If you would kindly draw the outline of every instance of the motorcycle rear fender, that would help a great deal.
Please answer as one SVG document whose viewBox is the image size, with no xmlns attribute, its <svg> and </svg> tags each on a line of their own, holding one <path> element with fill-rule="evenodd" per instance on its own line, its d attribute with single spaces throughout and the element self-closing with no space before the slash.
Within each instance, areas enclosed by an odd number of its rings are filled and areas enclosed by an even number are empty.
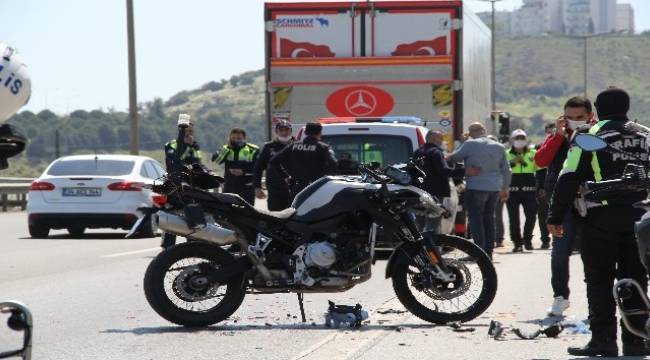
<svg viewBox="0 0 650 360">
<path fill-rule="evenodd" d="M 395 266 L 400 264 L 413 265 L 412 259 L 422 248 L 422 244 L 418 242 L 404 241 L 395 248 L 391 254 L 389 258 L 387 263 L 385 276 L 387 279 L 392 277 Z"/>
</svg>

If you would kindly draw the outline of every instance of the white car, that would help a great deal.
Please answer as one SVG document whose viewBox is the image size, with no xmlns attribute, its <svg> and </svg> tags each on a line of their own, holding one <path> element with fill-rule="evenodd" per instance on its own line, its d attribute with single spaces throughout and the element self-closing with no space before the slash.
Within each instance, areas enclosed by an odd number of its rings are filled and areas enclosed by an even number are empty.
<svg viewBox="0 0 650 360">
<path fill-rule="evenodd" d="M 72 236 L 81 236 L 87 228 L 116 228 L 129 229 L 138 218 L 138 207 L 147 207 L 164 202 L 164 198 L 147 189 L 142 188 L 141 184 L 149 184 L 165 174 L 163 168 L 156 160 L 142 156 L 120 155 L 79 155 L 59 158 L 49 165 L 42 175 L 30 185 L 27 207 L 29 233 L 34 238 L 46 238 L 51 229 L 67 229 Z M 153 222 L 145 230 L 143 236 L 148 237 L 154 236 L 156 229 Z"/>
</svg>

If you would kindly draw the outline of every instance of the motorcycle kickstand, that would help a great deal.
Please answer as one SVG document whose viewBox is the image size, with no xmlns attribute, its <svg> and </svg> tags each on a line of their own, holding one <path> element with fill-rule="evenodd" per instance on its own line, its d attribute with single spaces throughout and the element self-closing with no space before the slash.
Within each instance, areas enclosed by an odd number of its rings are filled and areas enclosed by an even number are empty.
<svg viewBox="0 0 650 360">
<path fill-rule="evenodd" d="M 306 317 L 304 309 L 303 298 L 304 300 L 304 295 L 302 292 L 298 292 L 297 294 L 302 321 L 304 324 L 306 321 Z"/>
</svg>

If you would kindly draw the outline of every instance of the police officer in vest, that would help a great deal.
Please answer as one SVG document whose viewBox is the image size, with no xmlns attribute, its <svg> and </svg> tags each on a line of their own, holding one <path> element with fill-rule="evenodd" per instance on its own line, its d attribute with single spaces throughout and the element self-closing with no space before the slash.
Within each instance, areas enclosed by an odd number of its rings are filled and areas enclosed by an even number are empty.
<svg viewBox="0 0 650 360">
<path fill-rule="evenodd" d="M 262 189 L 262 176 L 264 171 L 266 171 L 266 186 L 268 194 L 267 207 L 269 211 L 278 211 L 286 209 L 290 206 L 290 191 L 289 186 L 285 180 L 283 174 L 276 169 L 269 167 L 269 160 L 285 148 L 293 140 L 291 124 L 285 120 L 281 120 L 275 124 L 275 131 L 276 139 L 272 141 L 265 143 L 255 164 L 254 171 L 254 182 L 256 197 L 259 199 L 267 198 Z"/>
<path fill-rule="evenodd" d="M 301 141 L 292 143 L 270 160 L 270 167 L 282 171 L 285 175 L 286 180 L 290 185 L 292 200 L 297 194 L 314 181 L 328 174 L 332 174 L 336 171 L 337 161 L 330 146 L 324 142 L 320 141 L 322 129 L 322 124 L 315 122 L 306 123 L 305 130 L 306 137 Z"/>
<path fill-rule="evenodd" d="M 172 140 L 166 143 L 164 147 L 165 153 L 165 159 L 166 169 L 169 174 L 173 174 L 181 170 L 183 165 L 189 165 L 201 162 L 202 157 L 198 143 L 194 140 L 193 131 L 193 124 L 190 120 L 190 115 L 186 114 L 180 114 L 178 120 L 178 135 L 177 139 Z M 166 248 L 175 244 L 177 236 L 163 232 L 162 237 L 161 247 Z"/>
<path fill-rule="evenodd" d="M 512 178 L 510 186 L 510 195 L 506 204 L 508 212 L 510 224 L 510 232 L 511 238 L 514 244 L 513 252 L 523 252 L 522 245 L 528 250 L 532 250 L 532 237 L 536 222 L 537 212 L 536 187 L 536 166 L 534 160 L 535 150 L 529 147 L 526 131 L 521 129 L 517 129 L 512 132 L 511 139 L 511 148 L 507 150 L 506 155 L 512 171 Z M 524 211 L 525 219 L 523 230 L 523 239 L 520 227 L 520 206 L 522 206 Z"/>
<path fill-rule="evenodd" d="M 230 133 L 228 144 L 224 145 L 221 151 L 212 158 L 219 164 L 223 164 L 225 168 L 224 173 L 225 182 L 223 188 L 223 193 L 232 193 L 240 195 L 244 200 L 253 205 L 255 201 L 255 189 L 253 185 L 253 168 L 259 152 L 258 146 L 246 142 L 246 131 L 240 128 L 233 128 Z"/>
<path fill-rule="evenodd" d="M 586 346 L 568 348 L 569 354 L 576 356 L 618 356 L 616 306 L 612 293 L 612 288 L 616 278 L 633 278 L 642 285 L 643 291 L 647 293 L 647 274 L 640 261 L 633 231 L 635 221 L 639 220 L 643 212 L 631 205 L 648 197 L 648 192 L 621 192 L 598 203 L 588 203 L 584 224 L 581 254 L 583 260 L 590 318 L 591 339 Z M 639 162 L 627 153 L 640 158 L 648 165 L 648 147 L 645 136 L 627 128 L 630 98 L 623 89 L 611 88 L 598 95 L 595 104 L 600 121 L 587 131 L 605 140 L 612 148 L 625 152 L 610 151 L 588 152 L 576 146 L 571 147 L 552 196 L 548 222 L 549 231 L 558 237 L 563 235 L 562 222 L 566 213 L 571 208 L 580 185 L 586 181 L 603 181 L 621 177 L 626 163 Z M 622 327 L 623 356 L 650 356 L 650 351 L 643 340 Z M 638 315 L 632 320 L 635 328 L 643 328 L 648 315 Z M 645 308 L 640 299 L 628 299 L 625 308 Z"/>
<path fill-rule="evenodd" d="M 179 171 L 182 165 L 188 165 L 201 162 L 201 154 L 199 144 L 194 140 L 193 131 L 193 124 L 190 120 L 190 115 L 186 114 L 180 114 L 178 122 L 179 132 L 179 137 L 166 143 L 164 147 L 166 168 L 168 173 Z"/>
</svg>

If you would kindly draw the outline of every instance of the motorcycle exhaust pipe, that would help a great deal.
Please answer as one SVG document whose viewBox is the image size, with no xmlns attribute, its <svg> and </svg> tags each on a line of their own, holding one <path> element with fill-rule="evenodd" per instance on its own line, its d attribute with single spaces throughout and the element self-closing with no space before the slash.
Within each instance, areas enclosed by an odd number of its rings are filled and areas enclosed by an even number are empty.
<svg viewBox="0 0 650 360">
<path fill-rule="evenodd" d="M 158 226 L 162 231 L 179 236 L 202 240 L 214 243 L 222 246 L 232 244 L 237 242 L 237 237 L 234 231 L 214 224 L 208 223 L 206 225 L 195 228 L 190 228 L 184 218 L 175 214 L 163 211 L 159 211 L 156 215 L 156 221 Z"/>
</svg>

